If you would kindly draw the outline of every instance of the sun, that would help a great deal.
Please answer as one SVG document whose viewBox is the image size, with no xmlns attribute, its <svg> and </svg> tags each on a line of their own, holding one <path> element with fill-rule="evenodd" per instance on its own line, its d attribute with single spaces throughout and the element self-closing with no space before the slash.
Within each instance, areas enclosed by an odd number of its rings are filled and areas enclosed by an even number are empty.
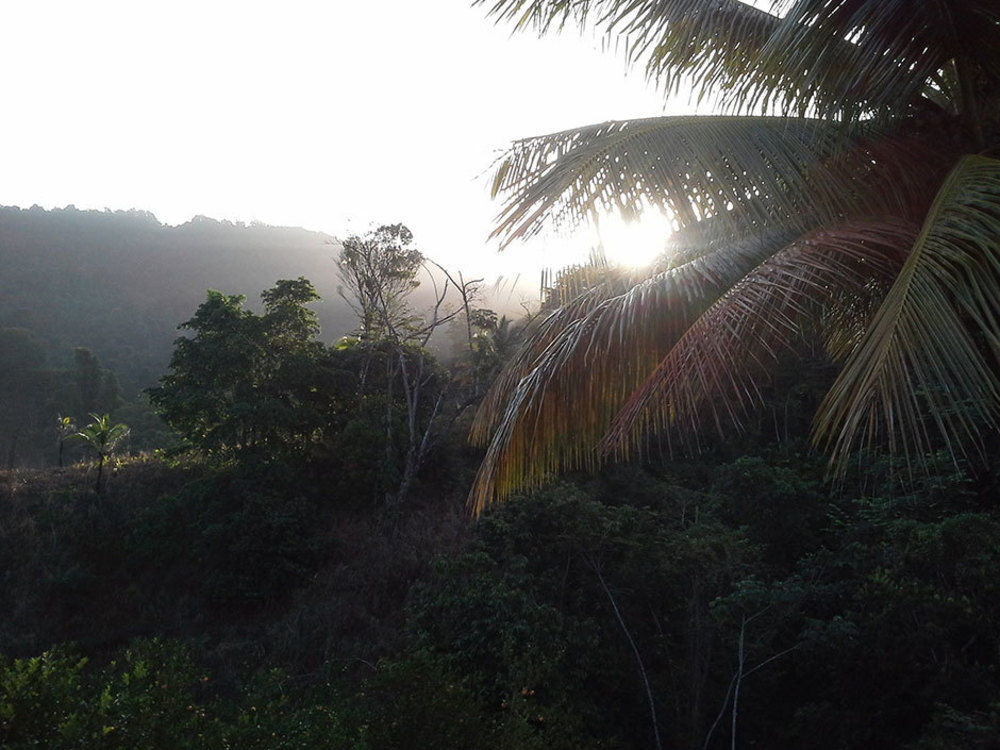
<svg viewBox="0 0 1000 750">
<path fill-rule="evenodd" d="M 595 245 L 602 249 L 606 258 L 612 263 L 625 266 L 637 268 L 651 265 L 669 251 L 670 240 L 675 230 L 673 223 L 668 217 L 658 211 L 646 211 L 638 219 L 627 221 L 618 215 L 605 215 L 593 227 Z"/>
</svg>

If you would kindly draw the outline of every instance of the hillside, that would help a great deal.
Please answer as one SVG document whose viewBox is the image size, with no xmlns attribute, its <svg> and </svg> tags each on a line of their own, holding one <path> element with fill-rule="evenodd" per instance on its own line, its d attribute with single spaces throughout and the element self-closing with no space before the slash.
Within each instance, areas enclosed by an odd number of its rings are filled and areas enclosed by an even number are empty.
<svg viewBox="0 0 1000 750">
<path fill-rule="evenodd" d="M 118 377 L 127 396 L 154 383 L 165 369 L 178 324 L 189 317 L 209 289 L 246 294 L 252 306 L 258 293 L 280 278 L 308 277 L 324 298 L 316 307 L 326 340 L 335 338 L 351 329 L 352 315 L 336 294 L 334 259 L 339 247 L 332 236 L 297 228 L 237 224 L 199 217 L 179 226 L 162 225 L 151 213 L 140 211 L 80 211 L 71 206 L 63 209 L 1 207 L 0 218 L 0 327 L 27 328 L 43 350 L 51 367 L 69 366 L 75 346 L 91 349 Z"/>
</svg>

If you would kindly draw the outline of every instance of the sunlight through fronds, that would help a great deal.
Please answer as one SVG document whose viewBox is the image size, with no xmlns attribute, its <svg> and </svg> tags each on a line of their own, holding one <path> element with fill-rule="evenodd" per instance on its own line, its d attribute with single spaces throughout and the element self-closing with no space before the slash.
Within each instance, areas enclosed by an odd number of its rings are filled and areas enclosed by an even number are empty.
<svg viewBox="0 0 1000 750">
<path fill-rule="evenodd" d="M 685 441 L 695 438 L 707 420 L 723 435 L 740 424 L 762 401 L 761 389 L 777 362 L 779 352 L 801 342 L 806 323 L 817 323 L 841 302 L 869 294 L 874 283 L 887 286 L 901 266 L 919 228 L 915 223 L 886 218 L 854 222 L 803 236 L 755 268 L 728 291 L 689 328 L 655 370 L 618 413 L 602 443 L 603 450 L 623 459 L 641 449 L 649 434 L 663 434 L 670 443 L 675 436 Z"/>
<path fill-rule="evenodd" d="M 596 446 L 621 405 L 643 382 L 696 317 L 722 293 L 791 238 L 785 232 L 750 239 L 738 245 L 718 249 L 637 283 L 629 284 L 627 276 L 590 291 L 547 317 L 529 336 L 515 360 L 508 364 L 492 387 L 477 414 L 472 441 L 489 446 L 469 499 L 476 513 L 517 487 L 538 485 L 561 470 L 571 468 L 594 469 L 601 461 Z"/>
<path fill-rule="evenodd" d="M 769 118 L 697 117 L 665 117 L 607 123 L 518 141 L 499 162 L 493 184 L 493 195 L 507 198 L 493 234 L 505 244 L 537 234 L 547 224 L 563 229 L 592 221 L 598 216 L 617 213 L 629 221 L 652 207 L 672 218 L 679 230 L 692 228 L 712 218 L 716 233 L 749 233 L 795 222 L 803 232 L 816 222 L 857 211 L 859 199 L 884 203 L 899 187 L 879 171 L 905 162 L 912 166 L 913 136 L 872 142 L 860 128 L 850 140 L 842 129 L 811 120 Z M 891 168 L 893 177 L 926 171 Z M 941 147 L 920 146 L 932 155 Z M 879 210 L 874 203 L 865 209 L 870 213 Z"/>
<path fill-rule="evenodd" d="M 838 462 L 859 442 L 885 436 L 910 459 L 945 442 L 957 456 L 1000 422 L 1000 260 L 1000 190 L 993 155 L 1000 153 L 1000 4 L 994 0 L 723 0 L 489 0 L 493 18 L 542 33 L 571 24 L 598 30 L 669 90 L 689 80 L 698 96 L 711 92 L 726 112 L 782 116 L 663 117 L 609 122 L 517 141 L 497 163 L 492 193 L 504 200 L 494 233 L 504 246 L 547 229 L 573 229 L 616 213 L 626 222 L 655 208 L 674 222 L 669 270 L 618 294 L 610 287 L 551 315 L 501 377 L 477 419 L 477 438 L 490 445 L 469 501 L 476 508 L 565 468 L 593 468 L 606 457 L 595 449 L 601 437 L 611 455 L 632 454 L 650 430 L 691 436 L 705 416 L 720 429 L 744 419 L 777 352 L 810 324 L 834 361 L 847 363 L 815 422 L 815 438 L 832 446 Z M 705 285 L 674 284 L 705 262 L 721 269 L 724 258 L 731 266 Z"/>
</svg>

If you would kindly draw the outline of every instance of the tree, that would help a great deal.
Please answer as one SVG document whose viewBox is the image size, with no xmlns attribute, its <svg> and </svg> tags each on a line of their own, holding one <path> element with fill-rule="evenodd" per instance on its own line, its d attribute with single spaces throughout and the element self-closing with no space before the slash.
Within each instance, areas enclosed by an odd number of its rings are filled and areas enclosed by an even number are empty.
<svg viewBox="0 0 1000 750">
<path fill-rule="evenodd" d="M 71 437 L 80 440 L 96 454 L 98 461 L 98 470 L 95 485 L 95 492 L 100 494 L 103 469 L 106 461 L 117 449 L 129 434 L 129 428 L 122 423 L 113 424 L 108 414 L 101 415 L 91 414 L 93 421 Z"/>
<path fill-rule="evenodd" d="M 472 329 L 470 299 L 479 280 L 457 280 L 442 267 L 427 260 L 412 244 L 412 232 L 402 224 L 382 226 L 362 236 L 353 235 L 345 240 L 339 258 L 340 294 L 352 307 L 358 317 L 358 343 L 365 354 L 361 383 L 363 394 L 374 395 L 377 391 L 383 402 L 383 417 L 385 457 L 383 474 L 395 474 L 396 444 L 400 444 L 402 457 L 398 481 L 385 494 L 386 503 L 400 504 L 404 502 L 433 441 L 450 380 L 427 350 L 427 345 L 436 331 L 464 310 L 471 343 Z M 411 307 L 410 294 L 420 285 L 416 275 L 422 269 L 426 269 L 434 289 L 434 301 L 427 315 L 416 315 Z M 454 287 L 462 300 L 462 306 L 449 312 L 443 307 L 450 287 Z M 377 361 L 385 372 L 377 387 L 372 387 L 369 376 L 370 367 Z M 441 284 L 427 268 L 431 263 L 444 278 Z M 401 406 L 403 426 L 398 425 L 397 410 Z"/>
<path fill-rule="evenodd" d="M 75 402 L 75 413 L 81 420 L 86 414 L 109 412 L 114 412 L 123 402 L 118 381 L 114 373 L 102 366 L 97 356 L 87 348 L 78 347 L 74 349 L 74 358 L 75 370 L 69 375 L 76 389 L 66 396 Z"/>
<path fill-rule="evenodd" d="M 77 432 L 76 426 L 72 420 L 72 418 L 67 416 L 57 415 L 56 420 L 57 441 L 58 455 L 58 465 L 61 469 L 64 464 L 64 457 L 65 441 Z"/>
<path fill-rule="evenodd" d="M 506 198 L 494 234 L 505 243 L 534 236 L 548 224 L 571 225 L 611 211 L 631 219 L 653 209 L 672 217 L 676 230 L 666 268 L 637 279 L 619 275 L 594 285 L 540 321 L 482 403 L 473 436 L 489 448 L 470 499 L 477 510 L 518 486 L 538 484 L 562 468 L 597 466 L 609 458 L 633 455 L 653 433 L 684 444 L 707 422 L 722 431 L 737 427 L 757 403 L 777 355 L 816 331 L 841 370 L 814 418 L 814 441 L 831 449 L 834 469 L 859 445 L 883 441 L 914 464 L 931 449 L 943 447 L 958 459 L 996 435 L 1000 412 L 1000 159 L 1000 5 L 982 0 L 776 0 L 771 13 L 737 0 L 493 0 L 492 17 L 543 33 L 575 23 L 599 29 L 669 93 L 691 81 L 694 97 L 714 96 L 727 116 L 667 117 L 611 122 L 518 141 L 498 163 L 493 192 Z"/>
<path fill-rule="evenodd" d="M 353 391 L 353 377 L 347 377 L 336 367 L 337 354 L 315 339 L 319 329 L 314 312 L 305 306 L 319 298 L 310 282 L 303 278 L 279 281 L 261 294 L 264 310 L 260 316 L 243 307 L 244 297 L 211 290 L 193 317 L 181 326 L 194 334 L 177 339 L 168 374 L 161 379 L 161 385 L 148 391 L 151 402 L 166 422 L 200 450 L 216 454 L 255 453 L 271 457 L 306 457 L 323 442 L 323 435 L 336 427 L 337 414 L 343 414 Z"/>
<path fill-rule="evenodd" d="M 360 337 L 373 340 L 386 336 L 403 336 L 411 320 L 408 299 L 409 295 L 419 284 L 416 277 L 424 263 L 424 256 L 412 245 L 413 236 L 409 229 L 401 224 L 381 226 L 363 235 L 351 235 L 344 241 L 339 257 L 339 275 L 342 282 L 337 291 L 358 316 Z"/>
</svg>

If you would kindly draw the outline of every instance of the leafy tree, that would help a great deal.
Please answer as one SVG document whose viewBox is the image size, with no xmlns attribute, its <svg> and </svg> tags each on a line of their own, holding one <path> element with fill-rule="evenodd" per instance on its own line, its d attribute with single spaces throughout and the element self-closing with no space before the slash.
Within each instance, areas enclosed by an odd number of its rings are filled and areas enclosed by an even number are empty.
<svg viewBox="0 0 1000 750">
<path fill-rule="evenodd" d="M 74 351 L 75 370 L 73 374 L 73 379 L 77 388 L 79 401 L 78 407 L 80 415 L 113 410 L 122 404 L 120 390 L 115 374 L 102 367 L 96 355 L 86 348 L 78 347 Z"/>
<path fill-rule="evenodd" d="M 775 0 L 770 12 L 740 0 L 496 0 L 489 5 L 494 18 L 543 33 L 574 23 L 598 28 L 669 93 L 689 81 L 696 97 L 714 97 L 727 116 L 665 117 L 611 122 L 518 141 L 498 164 L 493 193 L 506 198 L 495 233 L 504 243 L 532 237 L 547 225 L 586 222 L 595 212 L 618 212 L 629 219 L 657 209 L 671 217 L 677 230 L 666 268 L 639 279 L 613 278 L 591 287 L 539 323 L 484 402 L 474 436 L 490 447 L 471 498 L 477 509 L 518 486 L 537 484 L 561 468 L 598 466 L 608 455 L 628 456 L 654 432 L 685 442 L 707 421 L 725 432 L 753 408 L 779 352 L 806 338 L 818 338 L 842 367 L 814 420 L 814 440 L 831 448 L 838 467 L 860 442 L 882 438 L 912 461 L 940 445 L 961 456 L 995 433 L 1000 415 L 1000 321 L 1000 160 L 1000 6 L 978 0 Z"/>
<path fill-rule="evenodd" d="M 420 283 L 415 279 L 424 262 L 424 256 L 413 245 L 413 233 L 402 224 L 381 226 L 363 235 L 351 235 L 344 241 L 339 257 L 338 271 L 342 284 L 337 290 L 357 316 L 361 338 L 375 340 L 388 336 L 405 337 L 405 331 L 412 321 L 409 306 L 409 295 Z"/>
<path fill-rule="evenodd" d="M 260 316 L 243 307 L 244 297 L 211 291 L 194 316 L 180 327 L 193 332 L 193 336 L 178 338 L 168 374 L 161 379 L 161 386 L 149 390 L 150 401 L 167 423 L 198 448 L 208 453 L 250 452 L 272 457 L 308 457 L 347 410 L 353 394 L 353 375 L 338 367 L 339 354 L 315 339 L 319 330 L 315 314 L 306 306 L 319 298 L 308 279 L 282 280 L 261 295 L 265 311 Z"/>
<path fill-rule="evenodd" d="M 253 397 L 254 362 L 261 344 L 254 329 L 254 315 L 242 306 L 245 297 L 238 295 L 228 296 L 211 289 L 193 317 L 179 327 L 192 331 L 195 335 L 177 339 L 169 373 L 161 380 L 161 385 L 149 391 L 150 401 L 166 421 L 194 444 L 208 451 L 243 445 L 251 441 L 252 420 L 249 416 Z"/>
<path fill-rule="evenodd" d="M 117 449 L 129 434 L 129 429 L 126 425 L 119 423 L 112 423 L 110 416 L 106 414 L 101 415 L 91 414 L 93 421 L 71 436 L 81 441 L 96 454 L 98 462 L 98 470 L 95 485 L 95 492 L 100 492 L 103 469 L 106 461 Z"/>
</svg>

